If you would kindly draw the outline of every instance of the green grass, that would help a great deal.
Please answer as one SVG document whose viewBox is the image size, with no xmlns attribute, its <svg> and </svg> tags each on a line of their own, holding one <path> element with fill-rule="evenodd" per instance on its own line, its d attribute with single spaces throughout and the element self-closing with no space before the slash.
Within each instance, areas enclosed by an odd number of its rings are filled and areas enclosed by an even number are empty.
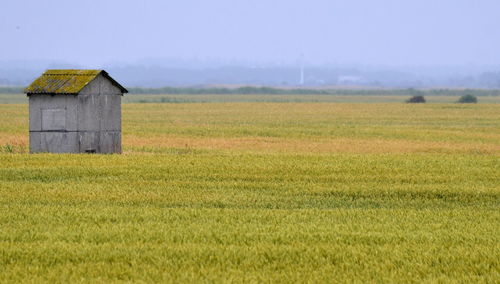
<svg viewBox="0 0 500 284">
<path fill-rule="evenodd" d="M 500 115 L 495 104 L 462 105 L 448 104 L 409 105 L 405 104 L 253 103 L 126 104 L 123 109 L 123 155 L 84 155 L 26 154 L 27 105 L 0 105 L 0 207 L 0 282 L 326 282 L 472 282 L 495 283 L 500 277 Z"/>
<path fill-rule="evenodd" d="M 180 95 L 142 94 L 128 94 L 123 97 L 123 103 L 214 103 L 237 102 L 264 102 L 287 103 L 309 103 L 313 102 L 320 103 L 381 103 L 403 103 L 412 96 L 410 95 L 406 96 L 398 95 L 291 95 L 256 95 L 252 94 L 240 95 L 236 94 L 226 95 L 215 94 L 199 95 L 184 94 Z M 27 103 L 27 97 L 23 94 L 0 94 L 0 104 L 15 103 Z M 443 95 L 439 96 L 435 95 L 433 96 L 425 96 L 427 103 L 454 103 L 458 100 L 460 96 L 447 96 Z M 500 103 L 500 96 L 478 96 L 478 103 Z"/>
<path fill-rule="evenodd" d="M 340 103 L 403 103 L 412 96 L 388 95 L 130 95 L 124 97 L 124 103 L 206 103 L 213 102 L 217 103 L 232 102 L 264 102 L 287 103 Z M 460 96 L 426 96 L 427 103 L 454 103 L 458 100 Z M 500 103 L 500 96 L 483 96 L 478 98 L 478 103 Z"/>
</svg>

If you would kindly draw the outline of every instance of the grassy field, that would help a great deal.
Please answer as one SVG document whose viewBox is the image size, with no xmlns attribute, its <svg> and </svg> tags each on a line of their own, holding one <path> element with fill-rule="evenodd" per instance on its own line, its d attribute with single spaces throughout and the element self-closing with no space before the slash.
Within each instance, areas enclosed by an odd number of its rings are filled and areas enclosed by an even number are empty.
<svg viewBox="0 0 500 284">
<path fill-rule="evenodd" d="M 398 103 L 288 103 L 267 102 L 124 104 L 123 109 L 123 155 L 27 155 L 27 104 L 0 104 L 0 282 L 121 282 L 125 281 L 170 282 L 470 282 L 496 283 L 500 277 L 500 111 L 497 104 L 462 105 L 441 103 L 418 105 Z"/>
<path fill-rule="evenodd" d="M 123 103 L 214 103 L 237 102 L 259 102 L 304 103 L 308 102 L 341 103 L 400 103 L 404 102 L 412 96 L 410 95 L 406 96 L 394 95 L 255 95 L 251 94 L 241 95 L 191 95 L 187 94 L 181 95 L 163 95 L 155 94 L 151 95 L 139 94 L 130 94 L 123 97 Z M 0 94 L 0 104 L 21 103 L 27 103 L 27 98 L 25 94 Z M 428 103 L 454 103 L 458 100 L 459 96 L 425 96 Z M 500 103 L 500 96 L 478 96 L 478 103 Z"/>
</svg>

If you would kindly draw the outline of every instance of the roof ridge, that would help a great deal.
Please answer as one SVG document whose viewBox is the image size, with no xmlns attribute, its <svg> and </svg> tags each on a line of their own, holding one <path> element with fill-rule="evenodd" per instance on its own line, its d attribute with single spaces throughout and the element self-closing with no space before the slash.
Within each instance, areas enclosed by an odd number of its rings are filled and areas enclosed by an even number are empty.
<svg viewBox="0 0 500 284">
<path fill-rule="evenodd" d="M 64 75 L 81 76 L 94 76 L 97 74 L 82 74 L 66 73 L 50 73 L 46 74 L 43 74 L 43 76 L 53 76 Z"/>
</svg>

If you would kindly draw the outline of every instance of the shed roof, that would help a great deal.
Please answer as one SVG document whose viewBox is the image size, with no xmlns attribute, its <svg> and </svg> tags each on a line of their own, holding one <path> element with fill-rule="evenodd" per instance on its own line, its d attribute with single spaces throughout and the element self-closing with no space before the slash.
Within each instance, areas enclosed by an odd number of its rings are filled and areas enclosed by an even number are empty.
<svg viewBox="0 0 500 284">
<path fill-rule="evenodd" d="M 114 85 L 120 89 L 122 93 L 129 93 L 126 89 L 113 79 L 109 75 L 105 70 L 88 70 L 66 69 L 61 69 L 59 70 L 47 70 L 24 90 L 28 95 L 33 94 L 71 94 L 76 95 L 87 85 L 98 76 L 102 74 L 105 77 Z"/>
</svg>

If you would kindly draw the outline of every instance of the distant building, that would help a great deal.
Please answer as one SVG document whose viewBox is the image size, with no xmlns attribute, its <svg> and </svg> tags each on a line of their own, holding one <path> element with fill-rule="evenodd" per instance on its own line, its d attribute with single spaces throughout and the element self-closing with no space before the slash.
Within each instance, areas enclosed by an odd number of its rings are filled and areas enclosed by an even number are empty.
<svg viewBox="0 0 500 284">
<path fill-rule="evenodd" d="M 357 76 L 347 76 L 343 75 L 345 76 L 338 76 L 337 83 L 340 84 L 353 84 L 360 83 L 362 79 L 361 77 Z"/>
<path fill-rule="evenodd" d="M 24 90 L 29 98 L 29 119 L 30 153 L 46 152 L 57 153 L 121 153 L 121 97 L 127 90 L 112 78 L 103 70 L 47 70 L 29 86 Z"/>
</svg>

